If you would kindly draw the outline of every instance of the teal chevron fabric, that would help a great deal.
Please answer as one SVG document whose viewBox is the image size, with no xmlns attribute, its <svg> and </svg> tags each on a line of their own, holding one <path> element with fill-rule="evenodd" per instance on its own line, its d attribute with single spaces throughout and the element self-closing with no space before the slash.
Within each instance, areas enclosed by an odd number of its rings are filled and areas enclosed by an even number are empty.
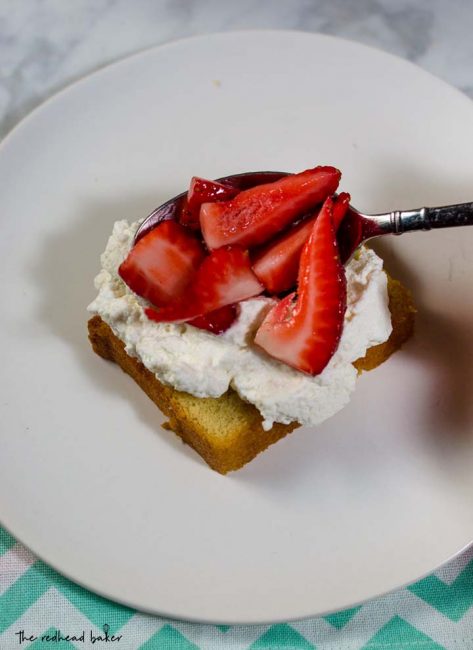
<svg viewBox="0 0 473 650">
<path fill-rule="evenodd" d="M 246 626 L 202 625 L 164 619 L 140 613 L 97 596 L 67 580 L 35 557 L 4 530 L 0 527 L 0 650 L 27 648 L 31 650 L 90 648 L 117 648 L 121 650 L 452 650 L 473 650 L 473 547 L 439 571 L 407 588 L 352 609 L 313 619 L 273 625 Z"/>
</svg>

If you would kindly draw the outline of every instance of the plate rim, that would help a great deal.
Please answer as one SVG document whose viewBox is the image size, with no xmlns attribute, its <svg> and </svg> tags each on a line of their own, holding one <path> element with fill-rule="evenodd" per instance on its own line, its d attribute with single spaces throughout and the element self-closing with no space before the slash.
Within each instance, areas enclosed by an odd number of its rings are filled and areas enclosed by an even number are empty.
<svg viewBox="0 0 473 650">
<path fill-rule="evenodd" d="M 81 588 L 109 601 L 132 609 L 137 613 L 141 613 L 192 624 L 242 626 L 272 625 L 309 620 L 313 618 L 321 618 L 359 607 L 369 602 L 386 596 L 409 587 L 433 574 L 460 556 L 473 546 L 473 539 L 430 571 L 424 572 L 417 577 L 413 579 L 364 599 L 353 602 L 342 608 L 330 609 L 315 613 L 292 617 L 279 617 L 254 621 L 220 618 L 205 618 L 189 616 L 184 616 L 160 610 L 137 606 L 125 598 L 108 595 L 106 590 L 88 586 L 68 572 L 58 568 L 41 554 L 22 541 L 16 538 L 15 534 L 0 520 L 0 525 L 18 542 L 33 554 L 36 559 L 48 565 L 65 578 L 76 584 Z"/>
<path fill-rule="evenodd" d="M 459 97 L 471 103 L 473 99 L 460 89 L 434 73 L 407 59 L 383 49 L 351 39 L 323 33 L 292 29 L 239 29 L 223 31 L 205 32 L 182 37 L 154 45 L 148 46 L 135 52 L 122 56 L 91 71 L 81 74 L 50 95 L 27 113 L 6 132 L 0 140 L 0 152 L 12 136 L 41 111 L 61 96 L 66 93 L 86 82 L 92 77 L 96 77 L 106 73 L 109 69 L 136 58 L 143 57 L 157 50 L 170 49 L 183 43 L 210 38 L 218 38 L 236 34 L 240 35 L 251 34 L 277 34 L 281 35 L 288 34 L 331 41 L 341 41 L 388 57 L 393 60 L 400 61 L 442 84 L 451 91 L 455 91 Z"/>
</svg>

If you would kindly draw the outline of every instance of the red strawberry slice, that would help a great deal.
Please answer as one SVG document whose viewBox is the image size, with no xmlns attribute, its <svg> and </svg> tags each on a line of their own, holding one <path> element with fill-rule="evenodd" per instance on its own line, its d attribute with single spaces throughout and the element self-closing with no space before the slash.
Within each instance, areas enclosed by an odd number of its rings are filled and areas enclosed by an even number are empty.
<svg viewBox="0 0 473 650">
<path fill-rule="evenodd" d="M 191 229 L 196 231 L 200 230 L 200 222 L 199 211 L 197 214 L 189 209 L 188 198 L 184 197 L 181 204 L 178 214 L 178 219 L 181 224 Z"/>
<path fill-rule="evenodd" d="M 229 184 L 225 184 L 215 181 L 193 176 L 188 192 L 188 205 L 190 209 L 198 213 L 202 204 L 207 202 L 226 201 L 235 197 L 240 192 L 237 188 Z"/>
<path fill-rule="evenodd" d="M 239 192 L 237 188 L 230 185 L 194 176 L 191 181 L 187 196 L 182 206 L 179 218 L 180 223 L 195 230 L 200 229 L 200 219 L 199 215 L 201 205 L 206 202 L 223 201 L 229 200 L 236 196 Z"/>
<path fill-rule="evenodd" d="M 237 307 L 234 303 L 220 308 L 214 311 L 197 317 L 190 321 L 189 324 L 201 329 L 207 330 L 215 334 L 220 334 L 227 330 L 233 323 L 236 319 L 237 315 Z"/>
<path fill-rule="evenodd" d="M 253 270 L 268 292 L 275 294 L 289 290 L 296 285 L 300 257 L 303 247 L 311 232 L 317 215 L 307 219 L 274 240 L 267 246 L 260 250 L 253 259 Z M 333 208 L 333 218 L 335 232 L 345 215 L 349 205 L 350 195 L 343 191 L 335 198 Z"/>
<path fill-rule="evenodd" d="M 312 375 L 316 375 L 322 372 L 337 348 L 341 335 L 346 304 L 346 281 L 344 271 L 339 257 L 333 223 L 332 209 L 333 201 L 329 198 L 325 202 L 315 223 L 311 234 L 303 249 L 300 261 L 297 296 L 293 293 L 287 296 L 271 310 L 256 333 L 255 342 L 273 357 L 297 369 Z"/>
<path fill-rule="evenodd" d="M 231 243 L 246 247 L 264 243 L 286 226 L 335 192 L 341 176 L 340 171 L 332 167 L 317 167 L 297 174 L 286 176 L 275 182 L 257 186 L 241 192 L 233 200 L 216 203 L 203 203 L 200 212 L 200 221 L 204 240 L 209 248 L 214 249 Z"/>
<path fill-rule="evenodd" d="M 253 270 L 255 274 L 269 292 L 273 294 L 277 294 L 296 286 L 300 257 L 304 245 L 310 235 L 317 215 L 295 226 L 272 242 L 258 253 L 253 260 Z"/>
<path fill-rule="evenodd" d="M 187 321 L 225 306 L 260 294 L 264 289 L 254 274 L 251 268 L 248 252 L 238 247 L 226 247 L 214 251 L 205 258 L 195 275 L 192 283 L 181 299 L 159 310 L 146 309 L 145 311 L 149 318 L 158 322 Z"/>
<path fill-rule="evenodd" d="M 346 192 L 342 192 L 334 199 L 333 212 L 333 217 L 334 229 L 336 233 L 340 224 L 347 212 L 351 198 L 350 194 Z"/>
<path fill-rule="evenodd" d="M 194 234 L 175 221 L 168 220 L 163 222 L 140 239 L 131 250 L 126 258 L 119 267 L 119 274 L 127 285 L 137 294 L 157 306 L 165 305 L 179 296 L 190 282 L 205 255 L 203 246 Z"/>
</svg>

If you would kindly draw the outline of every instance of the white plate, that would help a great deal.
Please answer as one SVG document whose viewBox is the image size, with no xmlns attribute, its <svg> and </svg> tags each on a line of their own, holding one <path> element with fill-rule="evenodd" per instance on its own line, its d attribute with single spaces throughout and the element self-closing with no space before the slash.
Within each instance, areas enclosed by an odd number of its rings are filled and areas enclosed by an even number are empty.
<svg viewBox="0 0 473 650">
<path fill-rule="evenodd" d="M 362 377 L 351 405 L 318 429 L 301 429 L 271 448 L 242 470 L 224 477 L 210 470 L 197 455 L 160 426 L 161 414 L 128 377 L 93 354 L 87 340 L 85 307 L 94 295 L 92 281 L 114 219 L 137 218 L 184 188 L 192 174 L 215 177 L 251 169 L 300 170 L 318 163 L 336 165 L 344 171 L 342 187 L 351 192 L 355 206 L 372 211 L 473 200 L 473 105 L 465 96 L 409 63 L 353 43 L 323 36 L 288 32 L 248 32 L 204 36 L 153 49 L 116 64 L 68 88 L 31 115 L 6 139 L 0 151 L 1 238 L 0 243 L 2 363 L 1 367 L 0 518 L 6 527 L 52 566 L 92 590 L 144 610 L 194 620 L 231 623 L 274 621 L 303 617 L 349 606 L 418 578 L 441 564 L 473 540 L 473 295 L 473 228 L 409 235 L 383 242 L 382 249 L 391 270 L 413 289 L 419 312 L 416 337 L 381 368 Z"/>
</svg>

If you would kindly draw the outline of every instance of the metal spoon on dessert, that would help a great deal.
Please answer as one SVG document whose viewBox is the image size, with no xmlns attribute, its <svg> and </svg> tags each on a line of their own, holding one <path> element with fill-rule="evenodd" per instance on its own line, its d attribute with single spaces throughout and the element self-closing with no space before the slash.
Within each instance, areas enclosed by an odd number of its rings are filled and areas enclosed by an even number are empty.
<svg viewBox="0 0 473 650">
<path fill-rule="evenodd" d="M 373 215 L 364 214 L 350 205 L 337 233 L 341 259 L 344 264 L 352 257 L 358 247 L 369 239 L 388 234 L 394 234 L 398 235 L 408 232 L 462 226 L 473 225 L 473 202 L 436 207 L 425 207 L 409 210 L 395 211 Z M 176 218 L 188 193 L 184 192 L 167 201 L 148 215 L 138 228 L 134 239 L 135 243 L 159 223 L 164 220 Z M 221 183 L 228 183 L 239 190 L 243 190 L 259 185 L 276 181 L 289 174 L 285 172 L 266 171 L 240 173 L 216 179 Z"/>
</svg>

